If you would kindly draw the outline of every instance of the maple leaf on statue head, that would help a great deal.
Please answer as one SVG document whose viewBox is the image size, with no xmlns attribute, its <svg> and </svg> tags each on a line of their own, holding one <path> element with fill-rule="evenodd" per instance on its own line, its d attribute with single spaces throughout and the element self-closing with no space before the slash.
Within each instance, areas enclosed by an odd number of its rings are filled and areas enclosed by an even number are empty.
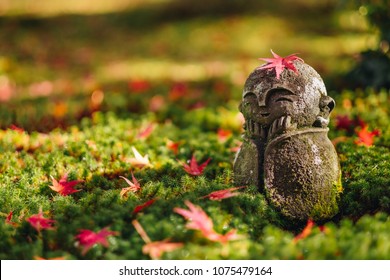
<svg viewBox="0 0 390 280">
<path fill-rule="evenodd" d="M 198 164 L 194 155 L 193 155 L 190 161 L 189 160 L 189 164 L 183 163 L 179 161 L 179 163 L 181 163 L 183 165 L 184 169 L 188 174 L 196 176 L 202 175 L 203 172 L 206 167 L 211 159 L 210 158 L 200 165 Z"/>
<path fill-rule="evenodd" d="M 293 63 L 292 62 L 296 60 L 303 62 L 304 61 L 300 58 L 295 55 L 297 54 L 292 54 L 285 57 L 282 57 L 278 55 L 271 50 L 272 55 L 273 54 L 274 58 L 259 58 L 259 60 L 263 60 L 267 62 L 268 63 L 264 65 L 257 68 L 258 69 L 268 69 L 275 68 L 276 76 L 277 79 L 279 79 L 281 74 L 285 67 L 293 71 L 297 74 L 298 72 Z"/>
<path fill-rule="evenodd" d="M 67 181 L 68 175 L 68 173 L 65 173 L 59 181 L 58 181 L 51 176 L 53 185 L 48 187 L 50 187 L 53 190 L 59 193 L 60 195 L 65 196 L 69 195 L 73 193 L 81 191 L 82 190 L 78 190 L 74 189 L 75 186 L 84 181 L 79 180 L 69 181 L 70 182 Z"/>
</svg>

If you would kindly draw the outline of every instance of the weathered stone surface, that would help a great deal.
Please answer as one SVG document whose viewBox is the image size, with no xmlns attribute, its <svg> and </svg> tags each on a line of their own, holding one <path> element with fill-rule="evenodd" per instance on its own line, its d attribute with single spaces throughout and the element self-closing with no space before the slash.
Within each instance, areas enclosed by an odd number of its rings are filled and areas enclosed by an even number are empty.
<svg viewBox="0 0 390 280">
<path fill-rule="evenodd" d="M 295 219 L 313 219 L 320 220 L 330 218 L 338 212 L 337 201 L 342 188 L 340 181 L 340 169 L 336 151 L 327 135 L 328 130 L 329 116 L 335 105 L 334 100 L 327 95 L 326 88 L 319 74 L 310 66 L 300 61 L 296 60 L 293 65 L 298 69 L 298 74 L 285 69 L 277 80 L 274 69 L 257 69 L 250 74 L 244 86 L 243 99 L 239 108 L 245 118 L 243 144 L 234 161 L 234 176 L 236 185 L 257 185 L 261 191 L 265 191 L 271 203 L 285 215 Z"/>
</svg>

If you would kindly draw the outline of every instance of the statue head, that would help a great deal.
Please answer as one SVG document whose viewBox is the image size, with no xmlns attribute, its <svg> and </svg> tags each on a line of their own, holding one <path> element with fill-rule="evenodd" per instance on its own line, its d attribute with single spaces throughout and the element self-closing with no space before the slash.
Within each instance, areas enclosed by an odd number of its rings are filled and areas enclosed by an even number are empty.
<svg viewBox="0 0 390 280">
<path fill-rule="evenodd" d="M 274 121 L 284 116 L 289 116 L 291 121 L 297 128 L 306 127 L 327 127 L 329 120 L 329 115 L 335 106 L 335 102 L 331 97 L 327 96 L 327 92 L 323 81 L 319 74 L 310 66 L 299 60 L 294 60 L 293 63 L 297 71 L 296 72 L 286 69 L 281 72 L 279 77 L 276 77 L 274 69 L 262 69 L 258 68 L 251 73 L 246 81 L 243 92 L 243 98 L 240 106 L 240 110 L 244 116 L 247 122 L 260 128 L 251 131 L 259 131 L 262 129 L 268 129 Z"/>
</svg>

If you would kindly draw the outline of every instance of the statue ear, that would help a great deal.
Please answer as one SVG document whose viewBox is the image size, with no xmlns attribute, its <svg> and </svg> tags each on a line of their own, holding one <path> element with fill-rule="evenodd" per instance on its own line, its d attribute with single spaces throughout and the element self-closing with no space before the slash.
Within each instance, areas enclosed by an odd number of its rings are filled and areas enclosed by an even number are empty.
<svg viewBox="0 0 390 280">
<path fill-rule="evenodd" d="M 321 112 L 322 112 L 330 114 L 330 113 L 334 108 L 335 107 L 335 103 L 334 99 L 328 96 L 322 96 L 320 100 L 320 108 Z"/>
</svg>

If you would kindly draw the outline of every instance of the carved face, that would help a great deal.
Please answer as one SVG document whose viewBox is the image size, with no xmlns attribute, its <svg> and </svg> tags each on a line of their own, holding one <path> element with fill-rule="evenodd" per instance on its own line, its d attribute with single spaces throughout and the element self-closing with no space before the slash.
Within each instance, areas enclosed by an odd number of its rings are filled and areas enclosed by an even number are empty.
<svg viewBox="0 0 390 280">
<path fill-rule="evenodd" d="M 275 78 L 273 73 L 270 74 L 267 70 L 256 70 L 249 76 L 244 89 L 242 102 L 240 105 L 240 110 L 243 114 L 246 120 L 247 127 L 251 134 L 260 135 L 262 130 L 266 130 L 277 120 L 289 116 L 289 121 L 298 127 L 305 127 L 318 126 L 323 127 L 327 125 L 330 111 L 334 108 L 334 103 L 333 99 L 327 96 L 325 87 L 322 80 L 314 69 L 303 63 L 297 63 L 297 67 L 301 74 L 297 75 L 284 71 L 281 76 L 280 80 Z"/>
</svg>

